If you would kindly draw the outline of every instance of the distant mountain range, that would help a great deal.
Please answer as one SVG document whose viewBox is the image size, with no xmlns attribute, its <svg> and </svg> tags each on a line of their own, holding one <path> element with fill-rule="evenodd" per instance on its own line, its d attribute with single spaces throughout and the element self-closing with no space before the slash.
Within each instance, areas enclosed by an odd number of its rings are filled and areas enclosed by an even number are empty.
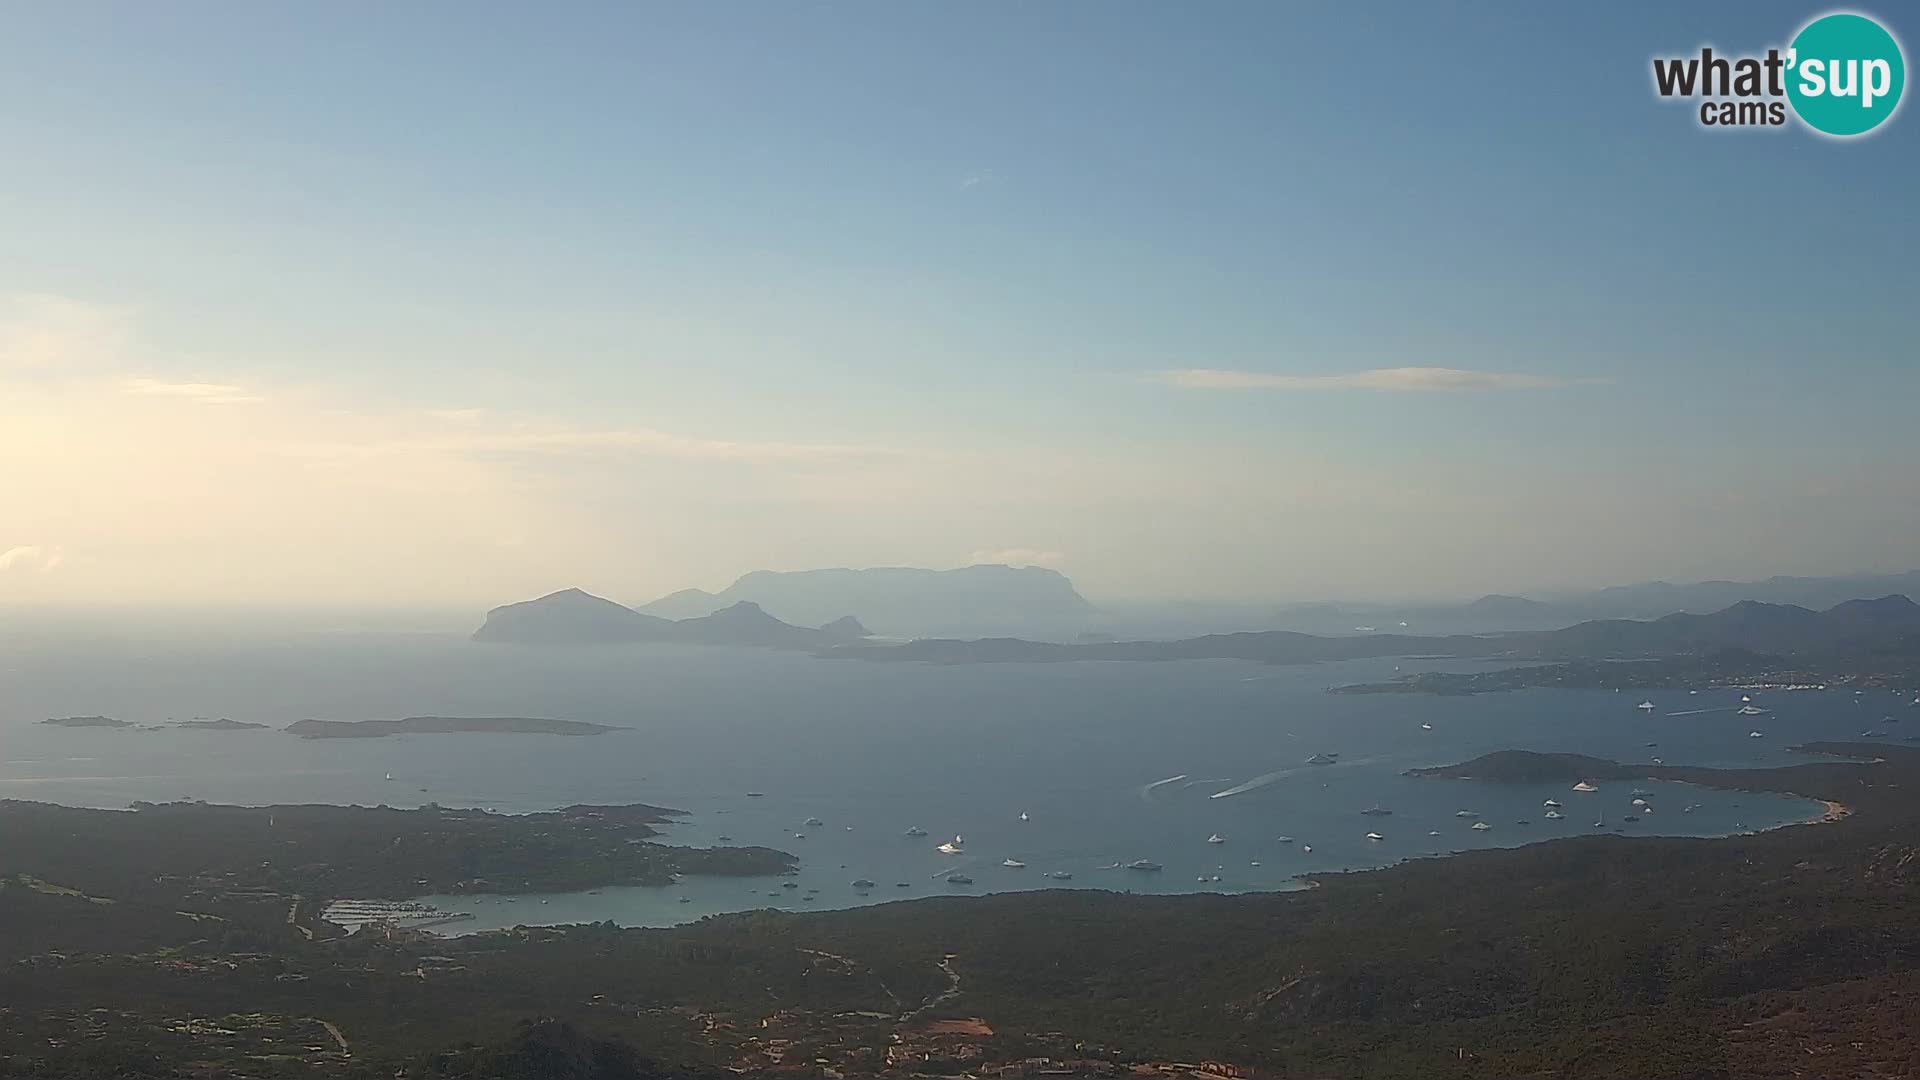
<svg viewBox="0 0 1920 1080">
<path fill-rule="evenodd" d="M 1094 610 L 1063 574 L 1047 568 L 979 565 L 949 570 L 897 567 L 858 569 L 837 568 L 786 572 L 761 570 L 747 573 L 719 593 L 687 588 L 637 607 L 639 613 L 665 619 L 684 619 L 705 616 L 742 601 L 751 602 L 777 618 L 799 625 L 816 625 L 850 614 L 880 633 L 899 635 L 992 626 L 1007 627 L 1087 615 Z"/>
<path fill-rule="evenodd" d="M 497 607 L 489 612 L 482 626 L 472 636 L 475 641 L 522 644 L 567 645 L 643 642 L 669 642 L 799 649 L 821 649 L 868 637 L 867 629 L 856 619 L 845 615 L 817 628 L 794 625 L 775 618 L 751 601 L 740 601 L 699 617 L 672 619 L 646 614 L 572 587 L 531 600 Z"/>
<path fill-rule="evenodd" d="M 1653 620 L 1595 620 L 1556 630 L 1473 635 L 1367 634 L 1324 636 L 1285 631 L 1215 634 L 1177 640 L 1065 644 L 1007 638 L 970 640 L 928 639 L 901 645 L 866 644 L 833 649 L 825 655 L 883 661 L 914 660 L 941 663 L 1045 662 L 1096 660 L 1238 659 L 1283 664 L 1384 657 L 1433 655 L 1531 660 L 1594 660 L 1703 655 L 1734 650 L 1771 656 L 1815 656 L 1890 650 L 1920 651 L 1920 606 L 1901 594 L 1871 600 L 1848 600 L 1824 611 L 1746 600 L 1709 614 L 1676 613 Z"/>
<path fill-rule="evenodd" d="M 1556 601 L 1554 606 L 1570 605 L 1590 611 L 1589 617 L 1608 615 L 1631 618 L 1644 618 L 1675 612 L 1713 612 L 1746 600 L 1824 610 L 1852 598 L 1897 595 L 1920 595 L 1920 570 L 1896 573 L 1809 577 L 1775 576 L 1763 580 L 1742 582 L 1717 580 L 1682 584 L 1659 581 L 1605 588 Z"/>
<path fill-rule="evenodd" d="M 1539 656 L 1558 659 L 1592 659 L 1703 654 L 1733 649 L 1776 655 L 1799 655 L 1844 652 L 1880 648 L 1920 633 L 1920 606 L 1904 595 L 1848 600 L 1821 612 L 1798 606 L 1743 600 L 1708 614 L 1678 612 L 1651 621 L 1595 620 L 1553 631 L 1526 636 Z"/>
<path fill-rule="evenodd" d="M 1920 570 L 1903 573 L 1820 577 L 1774 577 L 1759 581 L 1711 581 L 1681 584 L 1659 581 L 1537 598 L 1493 593 L 1464 603 L 1393 604 L 1379 603 L 1305 603 L 1273 607 L 1269 624 L 1312 633 L 1348 633 L 1390 629 L 1429 634 L 1478 633 L 1501 630 L 1537 630 L 1564 627 L 1589 619 L 1651 619 L 1674 613 L 1713 613 L 1745 600 L 1823 610 L 1852 598 L 1894 595 L 1920 595 Z"/>
</svg>

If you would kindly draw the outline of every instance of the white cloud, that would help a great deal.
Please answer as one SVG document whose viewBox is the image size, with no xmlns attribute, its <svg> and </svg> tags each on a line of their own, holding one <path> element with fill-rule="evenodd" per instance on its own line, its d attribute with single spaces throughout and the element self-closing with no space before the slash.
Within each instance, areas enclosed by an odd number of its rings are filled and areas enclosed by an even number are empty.
<svg viewBox="0 0 1920 1080">
<path fill-rule="evenodd" d="M 959 180 L 959 185 L 963 190 L 995 185 L 999 180 L 998 174 L 992 170 L 977 170 L 966 174 Z"/>
<path fill-rule="evenodd" d="M 57 568 L 63 560 L 63 553 L 57 548 L 48 548 L 36 545 L 22 545 L 0 550 L 0 572 L 31 570 L 46 574 Z"/>
<path fill-rule="evenodd" d="M 229 384 L 194 382 L 173 382 L 137 376 L 120 382 L 121 392 L 132 395 L 176 398 L 214 405 L 256 403 L 265 399 L 242 387 Z"/>
<path fill-rule="evenodd" d="M 1310 391 L 1333 390 L 1361 390 L 1398 392 L 1470 391 L 1536 389 L 1566 386 L 1583 381 L 1546 376 L 1437 367 L 1398 367 L 1373 369 L 1344 374 L 1304 376 L 1216 369 L 1174 369 L 1157 373 L 1152 379 L 1173 386 L 1192 389 Z"/>
<path fill-rule="evenodd" d="M 1061 552 L 1028 548 L 1011 548 L 998 550 L 978 550 L 969 555 L 969 565 L 1045 566 L 1056 567 L 1065 561 L 1065 556 Z"/>
</svg>

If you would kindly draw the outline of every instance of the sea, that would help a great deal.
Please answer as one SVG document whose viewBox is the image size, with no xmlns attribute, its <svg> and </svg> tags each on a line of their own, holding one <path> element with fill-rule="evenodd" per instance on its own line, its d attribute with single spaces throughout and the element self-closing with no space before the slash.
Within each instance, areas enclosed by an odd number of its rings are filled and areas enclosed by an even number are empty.
<svg viewBox="0 0 1920 1080">
<path fill-rule="evenodd" d="M 14 634 L 0 639 L 0 797 L 119 809 L 136 800 L 475 807 L 513 814 L 581 804 L 651 803 L 687 812 L 664 830 L 664 843 L 767 845 L 799 856 L 798 874 L 774 878 L 689 877 L 673 887 L 613 887 L 563 895 L 421 897 L 444 910 L 474 915 L 450 931 L 608 920 L 627 926 L 668 926 L 723 912 L 844 908 L 928 896 L 1074 887 L 1152 893 L 1277 891 L 1302 887 L 1301 876 L 1583 834 L 1714 836 L 1806 822 L 1824 809 L 1808 799 L 1649 782 L 1602 782 L 1593 794 L 1554 784 L 1503 784 L 1407 777 L 1405 771 L 1513 748 L 1726 768 L 1791 764 L 1798 741 L 1858 737 L 1863 731 L 1920 732 L 1920 710 L 1886 691 L 1779 691 L 1751 694 L 1765 715 L 1739 716 L 1742 692 L 1534 690 L 1468 697 L 1328 694 L 1328 688 L 1415 670 L 1475 670 L 1471 662 L 1397 660 L 1277 667 L 1230 661 L 937 665 L 831 660 L 765 650 L 661 646 L 543 649 L 471 643 L 455 633 Z M 604 736 L 450 734 L 307 741 L 276 730 L 70 729 L 37 721 L 93 713 L 146 725 L 219 716 L 280 727 L 306 717 L 355 720 L 421 715 L 554 717 L 619 726 Z M 1544 817 L 1548 798 L 1564 804 L 1560 821 Z M 1134 859 L 1158 863 L 1157 872 L 1123 868 Z M 959 837 L 960 855 L 935 850 Z"/>
</svg>

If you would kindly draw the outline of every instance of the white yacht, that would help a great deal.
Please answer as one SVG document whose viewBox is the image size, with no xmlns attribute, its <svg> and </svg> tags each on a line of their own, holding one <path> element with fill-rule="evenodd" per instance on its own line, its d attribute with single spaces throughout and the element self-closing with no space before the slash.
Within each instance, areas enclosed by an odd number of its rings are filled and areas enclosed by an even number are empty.
<svg viewBox="0 0 1920 1080">
<path fill-rule="evenodd" d="M 1310 853 L 1314 850 L 1311 845 L 1303 845 L 1301 850 L 1305 853 Z"/>
<path fill-rule="evenodd" d="M 1478 812 L 1463 809 L 1456 811 L 1455 818 L 1476 818 L 1479 816 Z"/>
<path fill-rule="evenodd" d="M 1026 863 L 1012 858 L 1008 858 L 1003 861 L 1002 866 L 1007 868 L 1016 869 L 1022 869 L 1027 867 Z"/>
<path fill-rule="evenodd" d="M 904 835 L 911 837 L 924 837 L 929 834 L 922 827 L 914 826 L 906 830 Z"/>
<path fill-rule="evenodd" d="M 1376 832 L 1368 832 L 1365 836 L 1365 838 L 1371 841 L 1379 841 L 1384 839 L 1384 837 Z"/>
<path fill-rule="evenodd" d="M 1572 790 L 1584 793 L 1591 793 L 1599 790 L 1597 787 L 1584 780 L 1574 785 Z"/>
<path fill-rule="evenodd" d="M 1030 820 L 1028 813 L 1023 810 L 1019 815 L 1019 821 L 1025 822 Z"/>
<path fill-rule="evenodd" d="M 1211 835 L 1207 838 L 1207 842 L 1211 844 L 1222 844 L 1226 842 L 1226 837 L 1216 833 Z"/>
<path fill-rule="evenodd" d="M 1294 837 L 1282 835 L 1277 838 L 1278 842 L 1283 843 L 1294 843 Z"/>
<path fill-rule="evenodd" d="M 1126 869 L 1141 871 L 1158 871 L 1162 869 L 1161 864 L 1145 859 L 1139 859 L 1124 865 Z"/>
<path fill-rule="evenodd" d="M 951 855 L 955 855 L 964 853 L 964 847 L 958 842 L 960 838 L 956 837 L 955 841 L 945 842 L 936 846 L 936 850 L 944 854 Z"/>
<path fill-rule="evenodd" d="M 1558 809 L 1563 805 L 1559 801 L 1549 798 L 1542 803 L 1543 807 L 1550 809 Z"/>
<path fill-rule="evenodd" d="M 1768 711 L 1749 704 L 1737 710 L 1737 714 L 1751 716 L 1764 714 Z"/>
<path fill-rule="evenodd" d="M 1763 738 L 1763 733 L 1757 730 L 1748 732 L 1748 738 Z"/>
<path fill-rule="evenodd" d="M 1636 706 L 1636 708 L 1645 711 L 1652 711 L 1657 707 L 1649 699 Z"/>
<path fill-rule="evenodd" d="M 1565 816 L 1558 810 L 1549 810 L 1544 814 L 1544 818 L 1551 820 L 1557 820 L 1561 819 Z"/>
<path fill-rule="evenodd" d="M 1489 823 L 1482 821 L 1476 823 L 1471 827 L 1476 831 L 1486 831 L 1491 830 L 1492 827 Z"/>
</svg>

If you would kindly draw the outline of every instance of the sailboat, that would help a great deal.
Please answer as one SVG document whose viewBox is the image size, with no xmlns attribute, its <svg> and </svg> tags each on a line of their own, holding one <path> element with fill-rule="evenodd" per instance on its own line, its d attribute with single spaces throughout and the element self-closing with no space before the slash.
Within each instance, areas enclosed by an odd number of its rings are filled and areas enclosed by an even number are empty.
<svg viewBox="0 0 1920 1080">
<path fill-rule="evenodd" d="M 1028 813 L 1023 810 L 1019 815 L 1019 821 L 1025 822 L 1030 820 Z"/>
</svg>

